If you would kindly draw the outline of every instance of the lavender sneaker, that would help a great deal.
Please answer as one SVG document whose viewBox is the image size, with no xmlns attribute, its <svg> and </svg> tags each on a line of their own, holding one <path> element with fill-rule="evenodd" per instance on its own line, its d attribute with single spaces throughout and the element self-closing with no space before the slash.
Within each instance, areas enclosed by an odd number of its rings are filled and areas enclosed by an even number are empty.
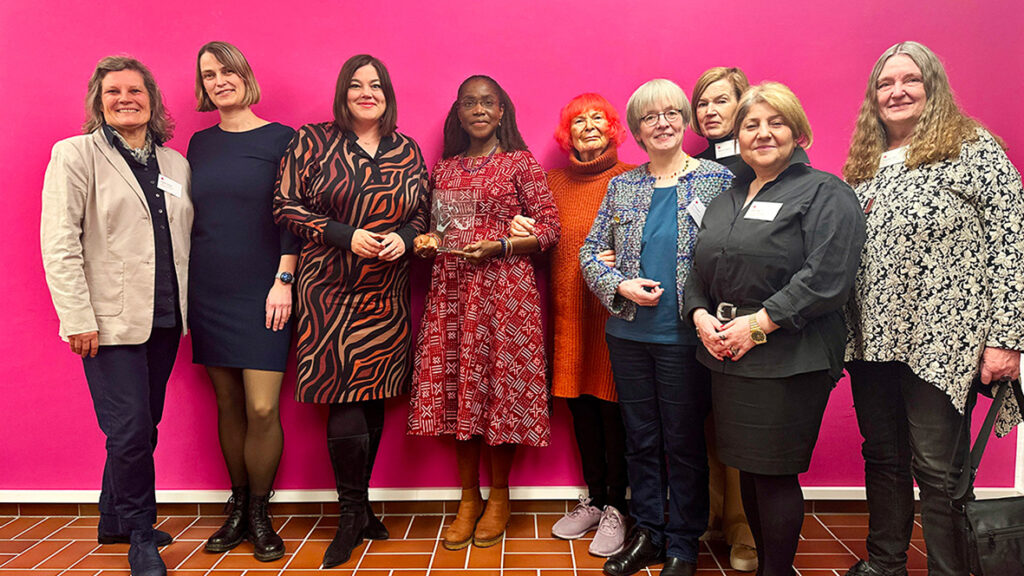
<svg viewBox="0 0 1024 576">
<path fill-rule="evenodd" d="M 591 555 L 602 557 L 609 557 L 623 550 L 626 532 L 625 527 L 625 521 L 621 513 L 614 506 L 606 505 L 600 520 L 596 535 L 590 545 L 588 550 Z"/>
<path fill-rule="evenodd" d="M 578 539 L 588 532 L 597 528 L 603 517 L 601 510 L 590 505 L 591 498 L 585 498 L 581 496 L 579 502 L 574 509 L 556 522 L 552 527 L 552 536 L 563 539 Z"/>
</svg>

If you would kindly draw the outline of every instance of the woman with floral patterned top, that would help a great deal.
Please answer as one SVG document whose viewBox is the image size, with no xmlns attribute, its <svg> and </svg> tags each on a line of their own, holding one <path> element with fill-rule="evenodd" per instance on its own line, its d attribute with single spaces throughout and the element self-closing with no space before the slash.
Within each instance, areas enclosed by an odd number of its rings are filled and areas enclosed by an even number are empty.
<svg viewBox="0 0 1024 576">
<path fill-rule="evenodd" d="M 942 64 L 928 48 L 915 42 L 901 42 L 883 53 L 872 70 L 844 171 L 847 181 L 854 186 L 865 213 L 867 234 L 854 294 L 848 309 L 849 340 L 846 354 L 860 431 L 864 438 L 865 480 L 870 517 L 867 541 L 868 558 L 851 567 L 847 576 L 904 575 L 914 516 L 913 480 L 920 488 L 922 522 L 930 575 L 966 575 L 970 572 L 959 539 L 958 517 L 946 495 L 946 479 L 972 379 L 978 376 L 986 384 L 1018 374 L 1024 331 L 1024 237 L 1018 228 L 1024 219 L 1024 199 L 1020 175 L 1008 160 L 998 139 L 957 107 Z M 996 430 L 1004 433 L 1020 419 L 1017 405 L 1007 404 Z"/>
</svg>

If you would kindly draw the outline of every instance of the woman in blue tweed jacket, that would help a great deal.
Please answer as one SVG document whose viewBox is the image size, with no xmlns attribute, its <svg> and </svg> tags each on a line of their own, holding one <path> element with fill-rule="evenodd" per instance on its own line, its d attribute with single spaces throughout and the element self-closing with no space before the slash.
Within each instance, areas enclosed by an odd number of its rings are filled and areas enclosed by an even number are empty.
<svg viewBox="0 0 1024 576">
<path fill-rule="evenodd" d="M 611 576 L 630 575 L 646 566 L 665 561 L 662 576 L 694 575 L 696 568 L 698 539 L 706 527 L 708 516 L 708 475 L 703 424 L 710 406 L 709 371 L 696 361 L 697 336 L 691 323 L 683 317 L 683 288 L 690 270 L 692 251 L 705 206 L 732 183 L 732 172 L 716 163 L 687 156 L 681 147 L 690 112 L 684 92 L 669 80 L 655 79 L 639 87 L 627 104 L 627 123 L 638 144 L 646 151 L 651 161 L 612 179 L 589 235 L 580 250 L 581 269 L 588 286 L 611 313 L 605 332 L 627 437 L 627 461 L 632 494 L 631 513 L 637 522 L 622 551 L 608 559 L 603 570 Z M 598 258 L 598 254 L 609 249 L 615 252 L 615 262 L 609 263 Z M 664 516 L 666 488 L 672 492 L 668 522 Z M 662 463 L 667 462 L 667 476 L 662 479 Z"/>
</svg>

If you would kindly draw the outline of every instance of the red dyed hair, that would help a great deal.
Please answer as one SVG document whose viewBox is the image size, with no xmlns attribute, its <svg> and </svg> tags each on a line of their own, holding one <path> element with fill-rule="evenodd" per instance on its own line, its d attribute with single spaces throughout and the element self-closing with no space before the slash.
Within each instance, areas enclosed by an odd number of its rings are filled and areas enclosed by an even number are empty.
<svg viewBox="0 0 1024 576">
<path fill-rule="evenodd" d="M 573 120 L 578 116 L 590 110 L 596 110 L 602 112 L 610 125 L 606 134 L 611 144 L 617 147 L 622 143 L 625 137 L 625 132 L 618 113 L 607 99 L 597 93 L 584 93 L 575 97 L 561 110 L 559 122 L 554 133 L 554 137 L 562 149 L 567 152 L 573 151 L 570 128 Z"/>
</svg>

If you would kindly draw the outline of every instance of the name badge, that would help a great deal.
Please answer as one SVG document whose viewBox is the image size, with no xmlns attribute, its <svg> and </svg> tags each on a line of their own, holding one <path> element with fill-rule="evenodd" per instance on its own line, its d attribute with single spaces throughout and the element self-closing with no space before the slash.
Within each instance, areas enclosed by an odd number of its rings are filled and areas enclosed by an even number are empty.
<svg viewBox="0 0 1024 576">
<path fill-rule="evenodd" d="M 706 207 L 699 198 L 695 198 L 686 208 L 688 213 L 696 224 L 698 228 L 701 226 L 702 220 L 706 210 Z"/>
<path fill-rule="evenodd" d="M 165 192 L 178 198 L 181 198 L 183 185 L 160 173 L 157 184 L 158 189 L 165 191 Z"/>
<path fill-rule="evenodd" d="M 750 205 L 744 218 L 765 221 L 773 221 L 782 207 L 782 203 L 772 202 L 763 202 L 754 201 Z"/>
<path fill-rule="evenodd" d="M 886 152 L 881 155 L 879 164 L 879 168 L 884 168 L 896 164 L 901 164 L 905 162 L 907 154 L 907 146 L 903 146 Z"/>
<path fill-rule="evenodd" d="M 718 159 L 734 156 L 739 154 L 738 143 L 737 139 L 726 141 L 715 144 L 715 158 Z"/>
</svg>

